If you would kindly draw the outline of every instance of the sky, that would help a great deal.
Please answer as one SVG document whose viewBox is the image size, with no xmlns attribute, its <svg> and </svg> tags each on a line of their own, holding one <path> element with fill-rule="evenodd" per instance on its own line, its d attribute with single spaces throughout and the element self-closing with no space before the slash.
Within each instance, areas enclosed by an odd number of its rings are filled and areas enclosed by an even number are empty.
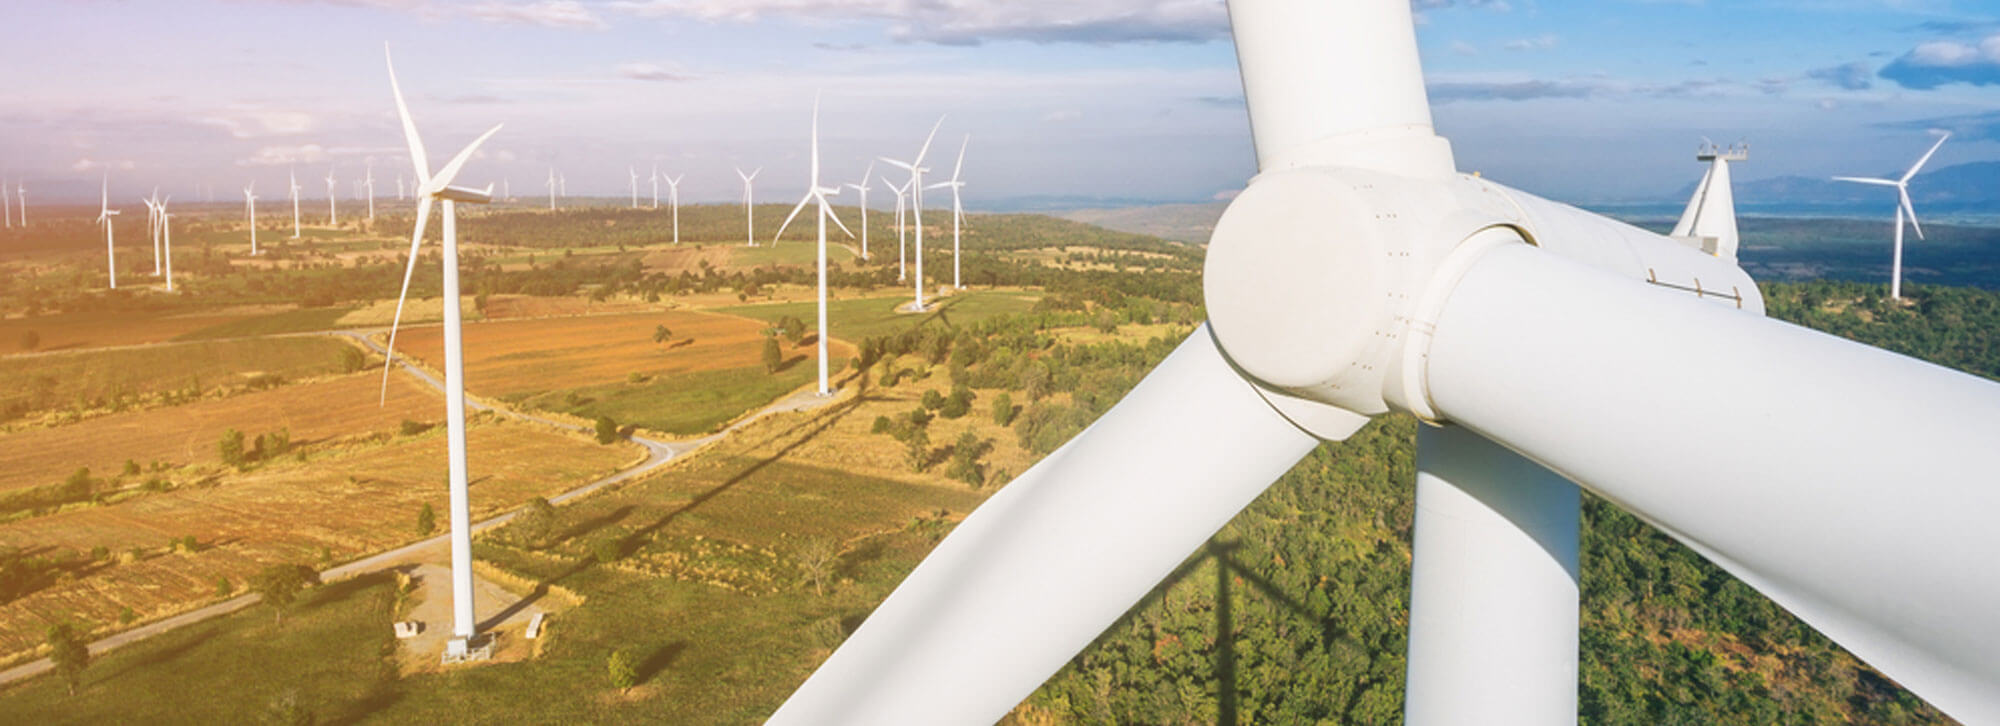
<svg viewBox="0 0 2000 726">
<path fill-rule="evenodd" d="M 758 199 L 788 202 L 803 191 L 812 100 L 819 93 L 826 182 L 857 182 L 875 157 L 909 158 L 943 115 L 930 166 L 940 178 L 964 142 L 967 208 L 1035 195 L 1166 201 L 1223 199 L 1255 171 L 1226 12 L 1220 0 L 9 0 L 0 10 L 0 67 L 12 69 L 0 98 L 0 177 L 28 185 L 30 201 L 93 201 L 104 174 L 116 199 L 151 191 L 232 201 L 254 180 L 261 199 L 283 198 L 288 171 L 297 170 L 306 198 L 324 198 L 330 171 L 343 198 L 372 164 L 378 196 L 394 196 L 397 175 L 411 176 L 382 60 L 385 41 L 435 165 L 495 123 L 506 124 L 466 169 L 464 183 L 496 182 L 523 198 L 541 195 L 552 167 L 565 177 L 570 195 L 628 195 L 632 168 L 647 199 L 652 169 L 683 176 L 684 201 L 736 201 L 742 190 L 733 168 L 760 169 Z M 1412 0 L 1438 132 L 1451 139 L 1460 167 L 1560 200 L 1669 200 L 1702 173 L 1692 154 L 1701 137 L 1753 145 L 1739 180 L 1782 175 L 1884 174 L 1907 167 L 1940 129 L 1955 132 L 1933 165 L 2000 159 L 2000 2 L 1965 0 Z M 878 183 L 871 206 L 894 202 Z"/>
</svg>

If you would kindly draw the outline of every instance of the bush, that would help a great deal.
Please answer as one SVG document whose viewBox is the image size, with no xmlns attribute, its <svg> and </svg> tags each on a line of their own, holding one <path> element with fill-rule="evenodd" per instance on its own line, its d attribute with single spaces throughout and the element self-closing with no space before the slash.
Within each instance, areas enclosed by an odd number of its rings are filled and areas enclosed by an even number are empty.
<svg viewBox="0 0 2000 726">
<path fill-rule="evenodd" d="M 875 434 L 881 434 L 890 432 L 893 426 L 892 421 L 886 416 L 878 416 L 873 422 L 871 426 L 870 433 Z"/>
<path fill-rule="evenodd" d="M 245 439 L 243 433 L 233 428 L 225 430 L 218 445 L 218 449 L 221 460 L 226 464 L 240 468 L 249 464 L 245 447 Z"/>
<path fill-rule="evenodd" d="M 591 543 L 591 553 L 594 560 L 600 564 L 607 564 L 617 561 L 623 555 L 621 537 L 606 535 Z"/>
<path fill-rule="evenodd" d="M 134 459 L 128 459 L 123 466 L 122 476 L 135 476 L 141 473 L 141 467 Z"/>
<path fill-rule="evenodd" d="M 933 415 L 924 408 L 920 406 L 908 414 L 908 422 L 915 428 L 922 429 L 933 419 Z"/>
<path fill-rule="evenodd" d="M 413 436 L 424 432 L 431 428 L 430 424 L 423 423 L 406 419 L 400 423 L 400 433 L 404 436 Z"/>
<path fill-rule="evenodd" d="M 783 362 L 783 354 L 778 340 L 774 337 L 767 337 L 763 345 L 762 354 L 762 361 L 768 372 L 776 373 Z"/>
<path fill-rule="evenodd" d="M 623 692 L 636 685 L 637 673 L 629 658 L 621 650 L 612 652 L 607 658 L 607 667 L 608 675 L 611 685 Z"/>
<path fill-rule="evenodd" d="M 939 409 L 939 414 L 948 419 L 958 419 L 970 412 L 972 402 L 975 396 L 971 390 L 963 386 L 957 386 Z"/>
<path fill-rule="evenodd" d="M 427 502 L 422 505 L 416 519 L 416 534 L 427 536 L 436 531 L 436 514 L 432 506 Z"/>
<path fill-rule="evenodd" d="M 993 419 L 998 425 L 1009 426 L 1015 417 L 1016 409 L 1009 393 L 1002 392 L 994 400 L 992 406 Z"/>
<path fill-rule="evenodd" d="M 19 339 L 20 349 L 31 351 L 39 347 L 41 340 L 39 335 L 36 331 L 30 330 L 22 333 Z"/>
<path fill-rule="evenodd" d="M 230 596 L 234 593 L 234 587 L 230 581 L 225 577 L 218 576 L 214 584 L 214 592 L 216 597 L 221 598 L 226 598 Z"/>
<path fill-rule="evenodd" d="M 607 416 L 599 416 L 595 422 L 595 437 L 598 443 L 607 445 L 617 441 L 620 437 L 618 426 L 614 420 Z"/>
<path fill-rule="evenodd" d="M 945 400 L 942 394 L 935 390 L 929 390 L 924 393 L 921 399 L 921 405 L 923 409 L 934 410 L 940 409 L 944 405 Z"/>
</svg>

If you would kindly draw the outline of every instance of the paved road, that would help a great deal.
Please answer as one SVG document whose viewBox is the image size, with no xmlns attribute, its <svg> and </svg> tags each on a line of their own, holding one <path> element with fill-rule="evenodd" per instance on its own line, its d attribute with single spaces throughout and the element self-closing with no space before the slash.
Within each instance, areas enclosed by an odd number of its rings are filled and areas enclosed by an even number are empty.
<svg viewBox="0 0 2000 726">
<path fill-rule="evenodd" d="M 837 400 L 809 390 L 793 394 L 739 420 L 717 433 L 684 441 L 661 441 L 634 436 L 629 438 L 649 451 L 647 459 L 629 468 L 550 498 L 551 503 L 559 504 L 650 472 L 675 458 L 698 449 L 771 414 L 813 409 Z M 98 639 L 88 646 L 94 656 L 177 628 L 241 610 L 259 601 L 257 594 L 247 594 Z M 449 532 L 321 571 L 322 581 L 331 581 L 379 571 L 424 559 L 425 550 L 448 547 Z M 468 397 L 467 407 L 477 410 L 488 410 L 520 420 L 577 431 L 589 431 L 586 427 L 489 405 Z M 49 671 L 53 665 L 46 657 L 0 671 L 0 686 Z M 369 337 L 384 330 L 347 330 L 312 334 L 349 337 L 380 354 L 385 351 Z M 444 385 L 427 371 L 414 367 L 399 355 L 398 368 L 442 392 Z M 510 521 L 518 512 L 510 511 L 472 524 L 474 534 Z"/>
</svg>

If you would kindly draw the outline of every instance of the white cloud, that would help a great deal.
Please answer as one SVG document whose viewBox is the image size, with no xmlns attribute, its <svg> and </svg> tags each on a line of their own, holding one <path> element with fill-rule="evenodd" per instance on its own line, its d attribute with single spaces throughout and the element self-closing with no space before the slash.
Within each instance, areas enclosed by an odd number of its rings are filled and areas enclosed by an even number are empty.
<svg viewBox="0 0 2000 726">
<path fill-rule="evenodd" d="M 1503 47 L 1508 50 L 1517 51 L 1548 50 L 1556 46 L 1559 41 L 1558 37 L 1552 34 L 1544 34 L 1531 38 L 1517 39 L 1505 43 Z"/>
<path fill-rule="evenodd" d="M 309 113 L 297 111 L 265 109 L 253 106 L 238 105 L 230 107 L 222 113 L 202 118 L 199 123 L 223 128 L 235 138 L 244 139 L 302 134 L 314 129 L 314 119 Z"/>
<path fill-rule="evenodd" d="M 131 160 L 107 161 L 100 161 L 87 158 L 82 158 L 71 164 L 70 169 L 77 172 L 85 172 L 95 170 L 133 170 L 137 165 Z"/>
<path fill-rule="evenodd" d="M 319 145 L 310 143 L 296 146 L 267 146 L 260 148 L 254 156 L 237 162 L 237 166 L 278 166 L 326 162 L 332 158 L 331 152 Z"/>
<path fill-rule="evenodd" d="M 717 22 L 749 22 L 769 16 L 805 17 L 832 20 L 864 19 L 890 22 L 890 35 L 896 39 L 957 45 L 975 44 L 993 40 L 1016 40 L 1045 43 L 1202 42 L 1227 36 L 1228 26 L 1225 8 L 1220 0 L 1014 0 L 1010 2 L 986 2 L 982 0 L 616 0 L 608 6 L 640 17 L 682 17 Z"/>
<path fill-rule="evenodd" d="M 630 79 L 648 81 L 677 81 L 690 80 L 691 76 L 682 72 L 659 64 L 647 62 L 633 62 L 619 65 L 616 70 L 619 76 Z"/>
<path fill-rule="evenodd" d="M 536 2 L 521 3 L 483 2 L 466 7 L 462 11 L 465 15 L 489 22 L 523 24 L 562 29 L 601 30 L 610 27 L 591 10 L 575 0 L 541 0 Z"/>
</svg>

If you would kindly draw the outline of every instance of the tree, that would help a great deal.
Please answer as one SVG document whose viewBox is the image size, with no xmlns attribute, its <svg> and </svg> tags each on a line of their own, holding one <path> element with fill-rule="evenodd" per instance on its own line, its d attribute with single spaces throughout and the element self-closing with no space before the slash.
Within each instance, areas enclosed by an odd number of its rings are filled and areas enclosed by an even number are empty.
<svg viewBox="0 0 2000 726">
<path fill-rule="evenodd" d="M 904 439 L 906 450 L 906 459 L 915 472 L 922 472 L 929 468 L 931 452 L 930 453 L 928 429 L 921 427 L 912 427 Z"/>
<path fill-rule="evenodd" d="M 543 546 L 553 532 L 558 516 L 554 507 L 545 497 L 535 497 L 529 501 L 510 527 L 516 531 L 517 539 L 531 547 Z"/>
<path fill-rule="evenodd" d="M 944 405 L 945 401 L 944 396 L 934 389 L 925 391 L 920 400 L 920 405 L 925 409 L 934 411 L 939 409 Z"/>
<path fill-rule="evenodd" d="M 1002 392 L 992 401 L 993 420 L 1000 425 L 1005 426 L 1010 425 L 1016 414 L 1016 410 L 1009 393 Z"/>
<path fill-rule="evenodd" d="M 1051 392 L 1051 376 L 1047 367 L 1040 361 L 1032 361 L 1022 372 L 1019 387 L 1028 397 L 1031 402 L 1039 401 Z"/>
<path fill-rule="evenodd" d="M 51 651 L 49 658 L 55 669 L 66 685 L 68 694 L 74 696 L 83 672 L 90 660 L 90 654 L 82 635 L 68 622 L 51 625 L 47 632 L 47 643 Z"/>
<path fill-rule="evenodd" d="M 244 467 L 247 463 L 244 434 L 233 427 L 225 430 L 218 445 L 220 457 L 225 464 L 238 467 Z"/>
<path fill-rule="evenodd" d="M 783 361 L 783 353 L 778 340 L 774 337 L 767 337 L 763 345 L 762 356 L 762 361 L 768 372 L 776 373 Z"/>
<path fill-rule="evenodd" d="M 657 344 L 663 344 L 671 338 L 671 331 L 666 325 L 657 325 L 652 337 L 653 342 Z"/>
<path fill-rule="evenodd" d="M 419 535 L 429 535 L 436 531 L 436 514 L 430 503 L 426 502 L 422 506 L 417 516 L 416 523 L 416 530 Z"/>
<path fill-rule="evenodd" d="M 637 683 L 637 673 L 634 666 L 622 650 L 611 652 L 607 659 L 607 670 L 611 685 L 623 694 Z"/>
<path fill-rule="evenodd" d="M 317 572 L 304 565 L 279 563 L 268 566 L 250 579 L 249 584 L 250 591 L 259 595 L 264 603 L 271 606 L 275 612 L 277 622 L 282 624 L 285 613 L 307 586 L 317 584 L 319 580 Z"/>
<path fill-rule="evenodd" d="M 816 596 L 824 596 L 824 584 L 833 576 L 840 553 L 838 544 L 833 540 L 822 537 L 811 537 L 804 540 L 797 553 L 798 562 L 805 575 L 813 583 Z"/>
<path fill-rule="evenodd" d="M 972 402 L 975 396 L 970 389 L 964 386 L 956 386 L 949 397 L 945 399 L 939 409 L 939 414 L 947 419 L 956 419 L 964 416 L 970 411 Z"/>
<path fill-rule="evenodd" d="M 598 443 L 607 445 L 617 441 L 620 437 L 618 424 L 608 416 L 599 416 L 595 421 L 595 437 Z"/>
<path fill-rule="evenodd" d="M 218 576 L 214 585 L 214 592 L 217 597 L 226 598 L 233 594 L 234 590 L 234 586 L 226 577 Z"/>
</svg>

